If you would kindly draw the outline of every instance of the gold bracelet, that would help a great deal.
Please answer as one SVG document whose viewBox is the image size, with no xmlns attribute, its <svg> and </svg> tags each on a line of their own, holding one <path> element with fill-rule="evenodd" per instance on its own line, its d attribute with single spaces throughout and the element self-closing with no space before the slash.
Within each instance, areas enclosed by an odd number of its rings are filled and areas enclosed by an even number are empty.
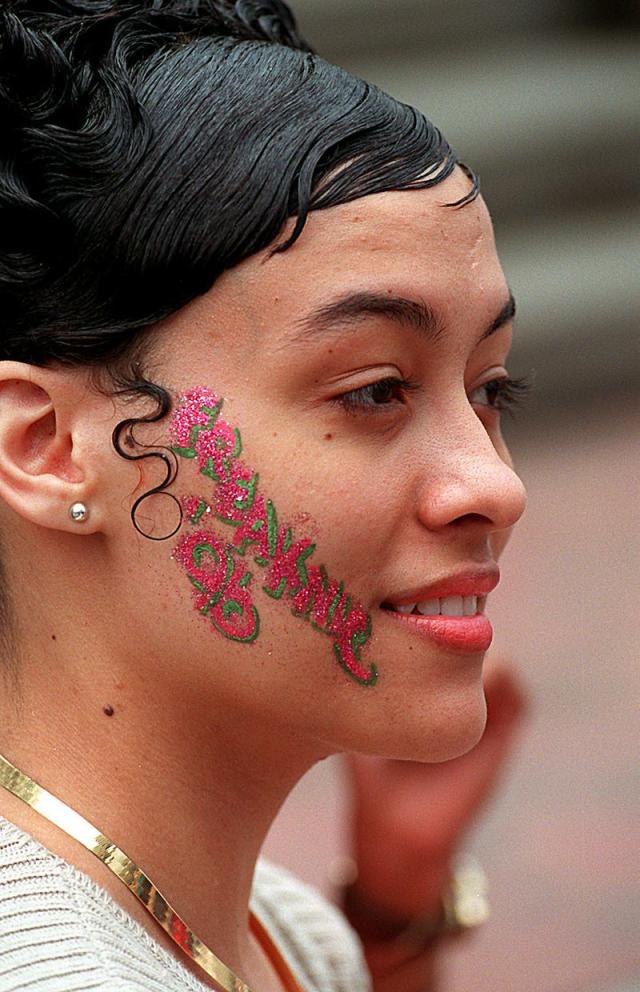
<svg viewBox="0 0 640 992">
<path fill-rule="evenodd" d="M 438 939 L 474 929 L 489 919 L 488 882 L 485 872 L 474 858 L 466 855 L 455 862 L 448 884 L 442 896 L 439 912 L 435 916 L 431 913 L 403 919 L 372 902 L 368 897 L 363 895 L 355 878 L 342 887 L 342 905 L 347 918 L 365 941 L 393 946 L 416 955 L 425 951 Z"/>
</svg>

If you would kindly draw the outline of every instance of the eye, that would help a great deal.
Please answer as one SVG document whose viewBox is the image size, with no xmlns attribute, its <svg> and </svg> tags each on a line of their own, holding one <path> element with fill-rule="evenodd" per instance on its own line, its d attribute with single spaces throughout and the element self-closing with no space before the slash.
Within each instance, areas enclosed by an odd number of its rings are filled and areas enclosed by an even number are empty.
<svg viewBox="0 0 640 992">
<path fill-rule="evenodd" d="M 492 379 L 476 388 L 469 396 L 469 400 L 472 405 L 488 407 L 498 410 L 512 410 L 525 400 L 531 389 L 531 382 L 525 378 L 514 379 L 507 377 Z"/>
<path fill-rule="evenodd" d="M 411 381 L 397 377 L 388 377 L 363 387 L 348 392 L 336 397 L 334 401 L 342 406 L 349 412 L 380 412 L 393 407 L 399 403 L 403 403 L 407 393 L 419 388 L 418 384 Z"/>
</svg>

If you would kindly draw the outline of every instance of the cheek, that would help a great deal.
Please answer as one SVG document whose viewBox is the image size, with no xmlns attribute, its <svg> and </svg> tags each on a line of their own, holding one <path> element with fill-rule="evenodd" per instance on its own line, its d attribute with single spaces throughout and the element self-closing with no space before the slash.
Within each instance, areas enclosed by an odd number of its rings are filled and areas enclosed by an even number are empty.
<svg viewBox="0 0 640 992">
<path fill-rule="evenodd" d="M 310 511 L 319 510 L 318 530 L 338 531 L 319 548 L 309 521 L 302 523 L 306 509 L 292 512 L 291 500 L 285 506 L 274 492 L 270 492 L 257 471 L 244 458 L 240 429 L 227 423 L 222 416 L 222 401 L 210 390 L 199 386 L 184 395 L 176 411 L 172 431 L 175 454 L 197 469 L 197 492 L 183 496 L 184 528 L 174 550 L 174 559 L 192 585 L 194 608 L 217 635 L 240 644 L 254 643 L 261 635 L 261 614 L 266 604 L 276 604 L 326 639 L 326 649 L 348 676 L 363 685 L 374 685 L 378 670 L 363 657 L 371 632 L 371 618 L 365 606 L 353 595 L 338 569 L 343 562 L 330 549 L 349 547 L 348 538 L 334 514 L 326 520 L 322 508 L 339 506 L 340 500 L 326 500 L 318 490 L 319 475 L 314 474 L 308 487 Z"/>
<path fill-rule="evenodd" d="M 496 560 L 500 557 L 504 551 L 511 537 L 514 528 L 510 527 L 506 529 L 494 532 L 490 538 L 491 547 Z M 514 463 L 509 449 L 499 428 L 497 428 L 492 440 L 497 453 L 503 462 L 514 471 Z"/>
<path fill-rule="evenodd" d="M 508 446 L 504 438 L 499 425 L 495 430 L 492 440 L 497 453 L 504 463 L 507 465 L 513 470 L 514 466 L 513 460 Z"/>
<path fill-rule="evenodd" d="M 492 551 L 496 560 L 500 558 L 512 534 L 513 527 L 493 533 L 490 537 L 490 542 Z"/>
</svg>

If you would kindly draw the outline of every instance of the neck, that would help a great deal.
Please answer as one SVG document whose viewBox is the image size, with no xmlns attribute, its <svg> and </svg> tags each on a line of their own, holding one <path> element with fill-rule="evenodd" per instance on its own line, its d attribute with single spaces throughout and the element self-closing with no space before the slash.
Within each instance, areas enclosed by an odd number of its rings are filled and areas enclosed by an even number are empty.
<svg viewBox="0 0 640 992">
<path fill-rule="evenodd" d="M 189 926 L 233 970 L 249 980 L 260 973 L 247 925 L 247 910 L 255 863 L 269 827 L 290 789 L 314 761 L 316 756 L 277 729 L 260 725 L 251 716 L 211 711 L 211 701 L 200 702 L 197 692 L 171 692 L 147 674 L 154 671 L 154 660 L 136 651 L 135 657 L 114 656 L 92 645 L 90 666 L 82 638 L 64 637 L 64 655 L 44 639 L 50 635 L 35 636 L 21 651 L 18 710 L 2 714 L 0 749 L 19 768 L 91 822 L 141 867 Z M 158 938 L 157 928 L 121 882 L 75 842 L 64 837 L 10 797 L 0 795 L 0 812 L 91 876 Z"/>
</svg>

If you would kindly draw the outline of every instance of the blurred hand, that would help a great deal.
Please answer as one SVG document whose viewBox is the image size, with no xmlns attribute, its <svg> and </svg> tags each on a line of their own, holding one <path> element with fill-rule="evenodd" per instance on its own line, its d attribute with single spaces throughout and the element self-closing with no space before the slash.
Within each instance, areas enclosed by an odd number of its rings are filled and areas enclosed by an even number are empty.
<svg viewBox="0 0 640 992">
<path fill-rule="evenodd" d="M 364 897 L 402 919 L 437 910 L 450 872 L 451 861 L 480 808 L 493 792 L 503 767 L 513 748 L 515 734 L 525 713 L 525 695 L 514 666 L 503 660 L 491 659 L 485 665 L 485 691 L 488 713 L 486 729 L 481 741 L 466 755 L 443 763 L 426 764 L 352 755 L 347 760 L 352 779 L 354 800 L 353 853 L 358 869 L 358 888 Z"/>
</svg>

